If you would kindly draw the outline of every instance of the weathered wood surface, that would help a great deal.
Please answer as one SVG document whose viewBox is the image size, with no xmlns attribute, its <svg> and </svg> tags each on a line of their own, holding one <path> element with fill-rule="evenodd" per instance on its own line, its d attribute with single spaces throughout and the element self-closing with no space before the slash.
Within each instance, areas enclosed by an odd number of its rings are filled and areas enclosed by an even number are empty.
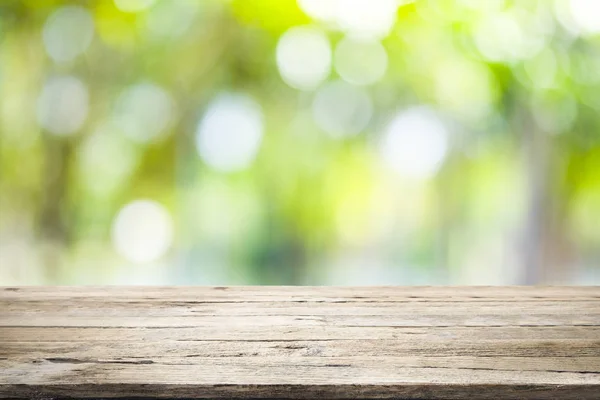
<svg viewBox="0 0 600 400">
<path fill-rule="evenodd" d="M 385 398 L 438 399 L 600 399 L 600 287 L 360 287 L 106 287 L 53 288 L 31 287 L 27 288 L 0 288 L 0 398 L 113 398 L 120 397 L 179 398 L 381 399 Z"/>
</svg>

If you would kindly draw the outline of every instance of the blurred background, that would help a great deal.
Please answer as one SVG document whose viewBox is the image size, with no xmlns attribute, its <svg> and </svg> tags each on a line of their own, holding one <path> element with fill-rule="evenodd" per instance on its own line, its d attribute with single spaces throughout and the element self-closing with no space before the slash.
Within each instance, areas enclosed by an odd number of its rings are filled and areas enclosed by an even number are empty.
<svg viewBox="0 0 600 400">
<path fill-rule="evenodd" d="M 51 284 L 301 284 L 319 285 L 404 284 L 600 284 L 600 2 L 589 0 L 219 0 L 0 0 L 0 285 Z"/>
</svg>

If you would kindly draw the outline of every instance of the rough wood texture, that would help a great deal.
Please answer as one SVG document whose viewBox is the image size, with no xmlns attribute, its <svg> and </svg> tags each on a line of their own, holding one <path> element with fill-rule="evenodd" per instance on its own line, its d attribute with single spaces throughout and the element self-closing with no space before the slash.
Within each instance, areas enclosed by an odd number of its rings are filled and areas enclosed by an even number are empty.
<svg viewBox="0 0 600 400">
<path fill-rule="evenodd" d="M 453 287 L 158 287 L 0 288 L 0 398 L 112 398 L 119 397 L 182 398 L 389 399 L 393 398 L 428 399 L 600 399 L 600 287 Z"/>
</svg>

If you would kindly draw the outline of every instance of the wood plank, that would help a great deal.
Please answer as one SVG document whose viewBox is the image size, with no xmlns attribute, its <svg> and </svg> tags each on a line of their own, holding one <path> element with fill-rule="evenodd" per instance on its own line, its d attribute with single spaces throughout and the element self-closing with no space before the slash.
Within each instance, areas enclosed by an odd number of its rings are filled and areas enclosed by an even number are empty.
<svg viewBox="0 0 600 400">
<path fill-rule="evenodd" d="M 72 300 L 38 301 L 0 301 L 0 309 L 4 309 L 4 315 L 26 315 L 30 316 L 45 315 L 57 311 L 63 316 L 70 315 L 76 316 L 91 315 L 101 309 L 112 316 L 130 316 L 142 313 L 154 316 L 191 316 L 200 314 L 218 316 L 284 315 L 306 316 L 373 315 L 385 315 L 404 314 L 408 312 L 417 312 L 422 315 L 435 315 L 441 313 L 466 314 L 471 311 L 469 307 L 464 308 L 454 302 L 436 301 L 406 303 L 389 301 L 373 303 L 356 302 L 334 303 L 313 303 L 307 302 L 301 303 L 279 302 L 217 303 L 197 301 L 189 302 L 167 301 L 159 302 L 116 302 L 108 300 L 97 301 L 92 309 L 83 301 L 78 300 L 76 305 Z M 529 313 L 571 314 L 583 308 L 595 310 L 599 314 L 598 301 L 543 302 L 539 301 L 524 300 L 520 302 L 486 301 L 478 301 L 477 306 L 480 313 L 506 314 Z"/>
<path fill-rule="evenodd" d="M 344 302 L 353 301 L 360 302 L 383 301 L 419 301 L 439 299 L 446 301 L 466 301 L 471 302 L 477 299 L 511 301 L 555 299 L 564 301 L 575 300 L 596 300 L 600 299 L 597 287 L 591 286 L 569 287 L 534 287 L 520 286 L 501 287 L 495 286 L 455 287 L 404 287 L 388 286 L 366 287 L 345 287 L 255 286 L 217 287 L 188 287 L 184 286 L 170 287 L 150 286 L 106 287 L 82 286 L 80 287 L 6 287 L 1 290 L 0 299 L 7 300 L 25 299 L 37 300 L 75 299 L 93 301 L 98 299 L 129 302 L 142 300 L 146 302 L 178 299 L 183 301 L 240 302 L 288 301 L 293 302 Z"/>
<path fill-rule="evenodd" d="M 467 340 L 475 342 L 481 340 L 523 340 L 534 338 L 542 340 L 565 339 L 594 340 L 600 338 L 600 327 L 585 327 L 569 326 L 551 327 L 545 326 L 511 327 L 499 326 L 475 327 L 389 327 L 385 326 L 363 327 L 326 326 L 280 327 L 267 328 L 252 326 L 238 326 L 234 329 L 225 330 L 219 327 L 208 326 L 182 327 L 137 328 L 109 327 L 0 327 L 0 342 L 27 341 L 41 342 L 48 341 L 81 341 L 85 342 L 113 341 L 116 337 L 120 341 L 182 341 L 186 342 L 201 341 L 273 341 L 318 340 L 347 340 L 386 339 L 409 340 L 413 338 L 420 340 Z"/>
<path fill-rule="evenodd" d="M 41 315 L 31 318 L 27 316 L 4 315 L 0 321 L 0 326 L 40 327 L 47 326 L 80 327 L 145 327 L 150 328 L 175 326 L 180 327 L 212 326 L 216 327 L 223 326 L 237 327 L 242 326 L 261 326 L 266 329 L 274 326 L 287 327 L 312 326 L 367 327 L 374 326 L 403 327 L 439 327 L 460 326 L 475 327 L 498 326 L 600 326 L 600 314 L 592 313 L 583 315 L 575 314 L 561 315 L 543 314 L 502 315 L 492 314 L 446 314 L 422 315 L 409 313 L 401 315 L 358 316 L 299 316 L 289 315 L 275 316 L 271 315 L 235 316 L 189 316 L 157 317 L 149 315 L 123 317 L 99 314 L 87 316 L 78 316 L 55 314 Z"/>
<path fill-rule="evenodd" d="M 115 342 L 100 341 L 84 342 L 80 341 L 4 342 L 0 348 L 0 358 L 8 358 L 34 360 L 48 358 L 65 358 L 76 359 L 83 354 L 89 359 L 129 359 L 133 353 L 136 358 L 158 359 L 166 356 L 182 358 L 219 357 L 285 357 L 300 356 L 343 357 L 362 356 L 366 357 L 423 356 L 434 354 L 438 357 L 472 356 L 477 357 L 522 357 L 526 358 L 567 357 L 595 357 L 600 359 L 600 340 L 585 340 L 577 339 L 561 340 L 535 339 L 513 340 L 454 340 L 440 339 L 427 341 L 411 338 L 402 340 L 378 339 L 349 340 L 337 339 L 332 340 L 258 341 L 246 342 L 239 340 L 208 340 L 182 341 L 164 340 L 158 348 L 154 342 L 133 341 Z"/>
<path fill-rule="evenodd" d="M 21 287 L 0 289 L 0 398 L 121 398 L 126 397 L 171 398 L 389 399 L 394 398 L 431 399 L 479 398 L 484 399 L 597 399 L 600 392 L 600 287 L 146 287 Z"/>
</svg>

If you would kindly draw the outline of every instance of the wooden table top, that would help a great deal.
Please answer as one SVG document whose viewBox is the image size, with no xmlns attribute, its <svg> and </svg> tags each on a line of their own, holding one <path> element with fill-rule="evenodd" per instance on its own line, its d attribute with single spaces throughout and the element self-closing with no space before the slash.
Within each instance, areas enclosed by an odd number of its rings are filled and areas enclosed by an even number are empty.
<svg viewBox="0 0 600 400">
<path fill-rule="evenodd" d="M 0 287 L 0 398 L 142 398 L 315 399 L 465 399 L 600 399 L 600 287 L 269 287 Z"/>
</svg>

